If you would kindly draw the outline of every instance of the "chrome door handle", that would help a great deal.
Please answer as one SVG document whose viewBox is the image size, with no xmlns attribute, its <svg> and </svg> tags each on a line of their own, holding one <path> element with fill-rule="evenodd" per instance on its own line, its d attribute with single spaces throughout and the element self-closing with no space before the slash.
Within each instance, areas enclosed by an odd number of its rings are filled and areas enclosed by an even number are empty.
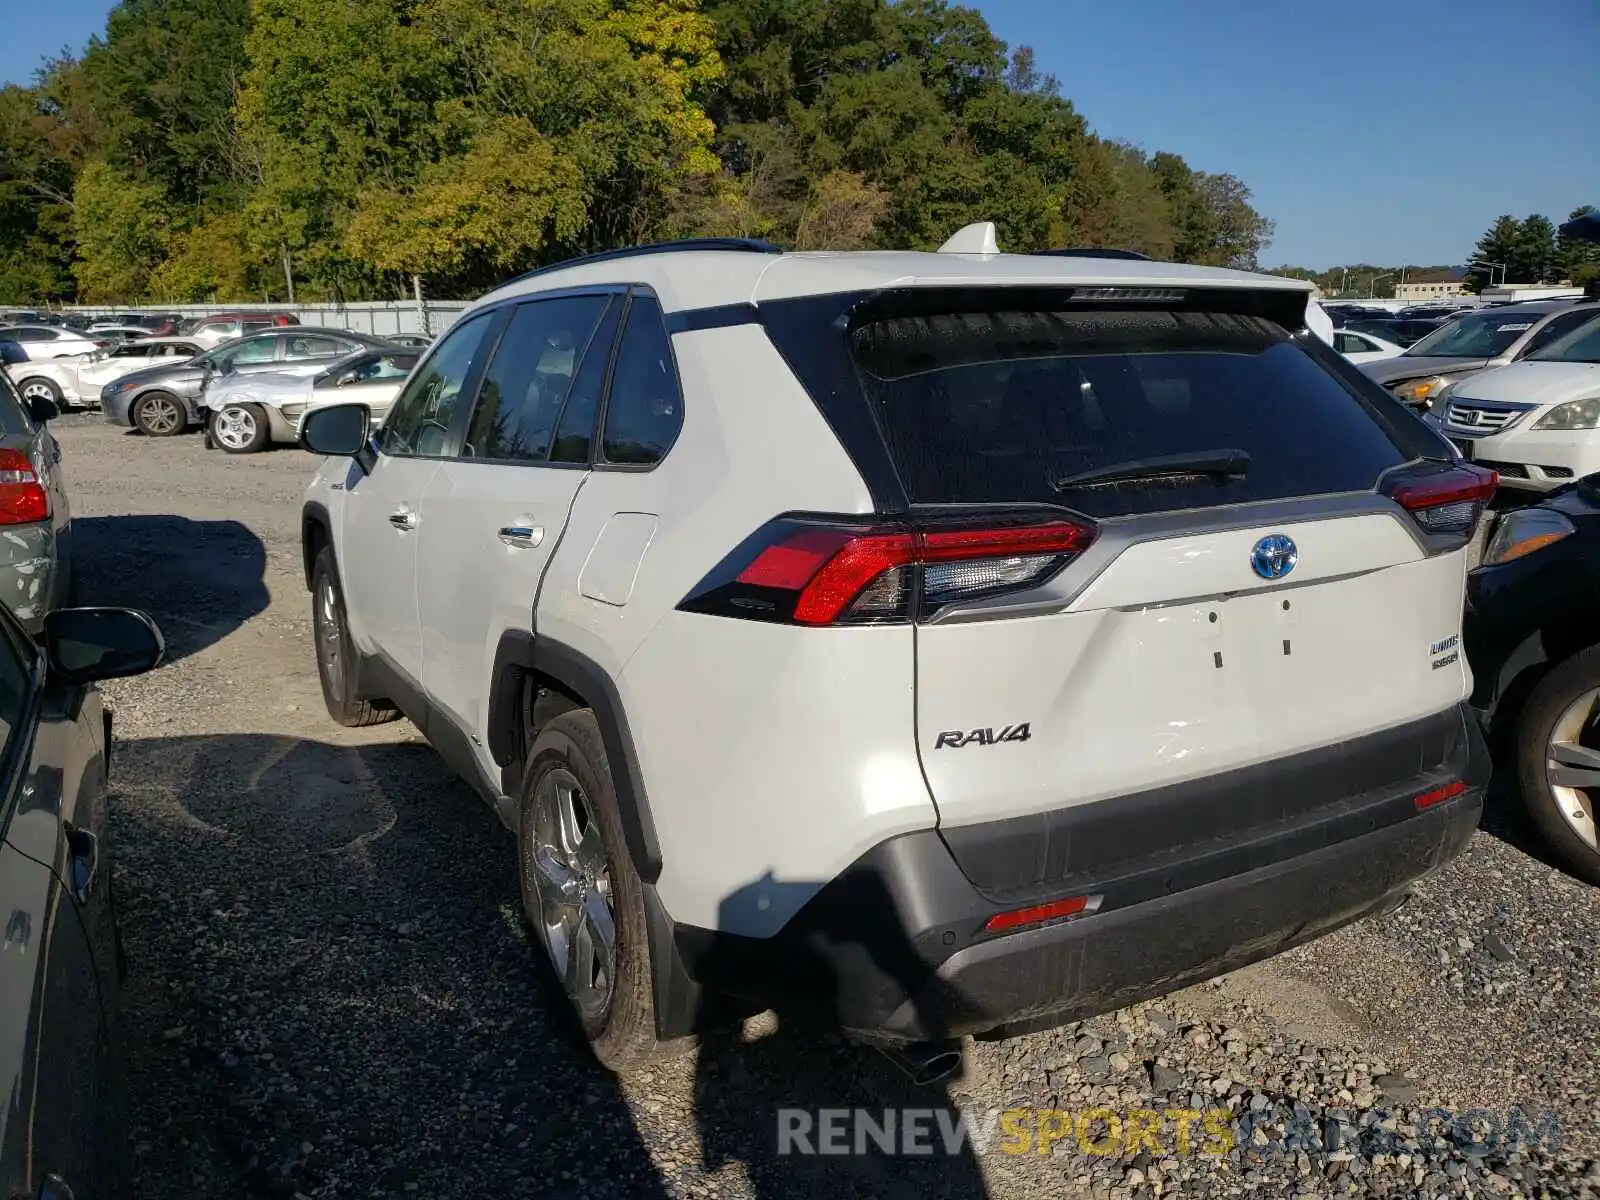
<svg viewBox="0 0 1600 1200">
<path fill-rule="evenodd" d="M 534 549 L 542 543 L 544 531 L 541 526 L 525 524 L 502 527 L 498 530 L 498 538 L 504 544 L 513 548 Z"/>
<path fill-rule="evenodd" d="M 403 506 L 389 515 L 388 519 L 390 524 L 401 531 L 409 531 L 414 529 L 418 522 L 418 517 L 415 511 Z"/>
</svg>

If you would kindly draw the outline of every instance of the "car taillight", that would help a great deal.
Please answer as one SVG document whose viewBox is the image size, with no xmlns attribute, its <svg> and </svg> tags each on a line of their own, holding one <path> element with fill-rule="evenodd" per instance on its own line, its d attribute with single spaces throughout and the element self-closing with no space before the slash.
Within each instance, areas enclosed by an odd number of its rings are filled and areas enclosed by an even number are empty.
<svg viewBox="0 0 1600 1200">
<path fill-rule="evenodd" d="M 51 517 L 51 508 L 48 494 L 43 487 L 28 456 L 20 451 L 12 449 L 0 449 L 0 525 L 24 524 L 37 522 Z"/>
<path fill-rule="evenodd" d="M 770 523 L 728 557 L 678 606 L 685 611 L 815 626 L 896 622 L 928 617 L 943 606 L 1037 586 L 1085 551 L 1097 535 L 1094 525 L 1069 519 L 1029 517 L 899 526 L 858 525 L 845 520 L 782 518 Z"/>
<path fill-rule="evenodd" d="M 103 349 L 112 345 L 112 341 L 108 339 L 97 339 L 93 341 L 93 345 L 99 349 Z"/>
<path fill-rule="evenodd" d="M 1470 538 L 1485 507 L 1499 485 L 1499 475 L 1494 471 L 1474 464 L 1456 463 L 1448 467 L 1419 474 L 1410 474 L 1393 480 L 1386 489 L 1388 496 L 1409 511 L 1425 533 Z"/>
</svg>

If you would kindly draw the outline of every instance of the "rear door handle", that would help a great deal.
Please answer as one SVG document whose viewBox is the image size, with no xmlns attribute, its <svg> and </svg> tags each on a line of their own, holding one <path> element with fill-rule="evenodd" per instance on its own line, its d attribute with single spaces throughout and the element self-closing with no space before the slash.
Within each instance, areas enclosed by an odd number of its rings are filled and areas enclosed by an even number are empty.
<svg viewBox="0 0 1600 1200">
<path fill-rule="evenodd" d="M 418 517 L 416 512 L 408 506 L 402 505 L 387 517 L 390 524 L 397 529 L 403 531 L 409 531 L 415 529 L 418 523 Z"/>
<path fill-rule="evenodd" d="M 510 547 L 522 549 L 534 549 L 542 543 L 544 532 L 543 528 L 530 522 L 519 523 L 502 527 L 498 530 L 498 537 L 501 542 Z"/>
</svg>

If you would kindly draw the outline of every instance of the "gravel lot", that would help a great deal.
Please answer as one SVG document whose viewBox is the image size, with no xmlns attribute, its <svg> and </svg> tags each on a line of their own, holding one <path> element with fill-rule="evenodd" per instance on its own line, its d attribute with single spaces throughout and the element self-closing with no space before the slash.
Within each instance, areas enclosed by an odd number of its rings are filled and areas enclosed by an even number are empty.
<svg viewBox="0 0 1600 1200">
<path fill-rule="evenodd" d="M 77 561 L 85 600 L 147 608 L 168 633 L 169 664 L 148 677 L 113 684 L 116 885 L 133 967 L 124 1001 L 134 1078 L 138 1198 L 454 1196 L 1208 1196 L 1600 1195 L 1600 895 L 1540 862 L 1516 820 L 1498 805 L 1465 858 L 1426 882 L 1402 909 L 1213 984 L 1064 1030 L 973 1048 L 965 1077 L 940 1089 L 914 1089 L 884 1058 L 816 1031 L 757 1022 L 622 1087 L 589 1062 L 520 928 L 510 837 L 406 723 L 346 732 L 325 719 L 316 683 L 298 552 L 298 500 L 310 461 L 292 449 L 237 460 L 203 450 L 197 437 L 147 441 L 82 415 L 59 421 L 78 523 Z M 1179 1152 L 1170 1120 L 1156 1140 L 1099 1157 L 1066 1136 L 1048 1153 L 971 1152 L 927 1157 L 778 1157 L 776 1109 L 903 1105 L 965 1112 L 977 1128 L 992 1108 L 1227 1109 L 1228 1154 Z M 1514 1148 L 1505 1121 L 1515 1105 L 1548 1143 Z"/>
</svg>

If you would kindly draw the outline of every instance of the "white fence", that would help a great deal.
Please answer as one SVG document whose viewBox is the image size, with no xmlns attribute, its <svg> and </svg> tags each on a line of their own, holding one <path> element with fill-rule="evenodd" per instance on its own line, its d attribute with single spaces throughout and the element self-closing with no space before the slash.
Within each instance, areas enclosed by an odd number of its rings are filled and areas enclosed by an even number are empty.
<svg viewBox="0 0 1600 1200">
<path fill-rule="evenodd" d="M 136 307 L 68 306 L 64 311 L 99 316 L 139 312 L 177 314 L 183 317 L 203 317 L 215 312 L 252 311 L 286 312 L 297 316 L 304 325 L 351 330 L 381 337 L 399 334 L 423 334 L 436 336 L 454 323 L 469 301 L 426 301 L 421 308 L 411 302 L 357 302 L 346 304 L 235 304 L 147 306 Z"/>
</svg>

